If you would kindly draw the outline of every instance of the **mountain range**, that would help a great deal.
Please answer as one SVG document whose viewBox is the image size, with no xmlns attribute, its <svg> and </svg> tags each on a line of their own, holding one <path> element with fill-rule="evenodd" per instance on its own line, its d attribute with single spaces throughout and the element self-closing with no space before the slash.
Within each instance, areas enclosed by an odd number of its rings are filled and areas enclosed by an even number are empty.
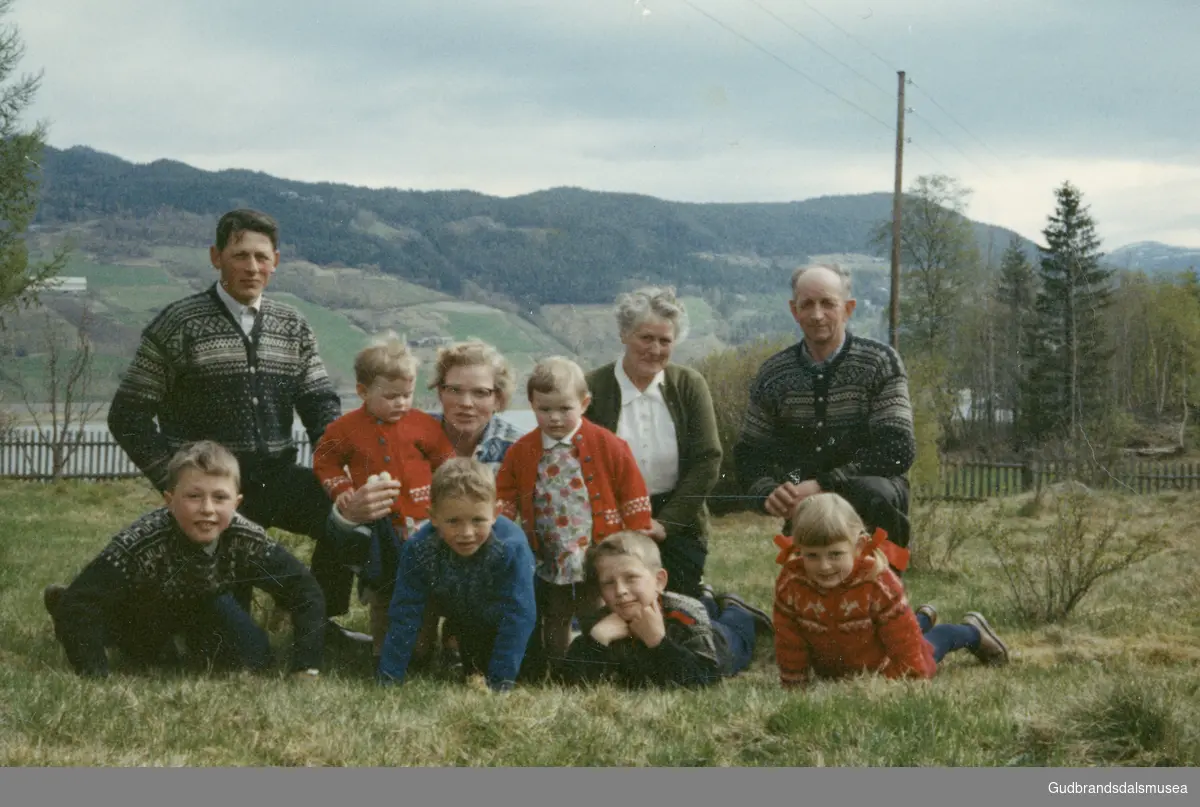
<svg viewBox="0 0 1200 807">
<path fill-rule="evenodd" d="M 216 279 L 206 253 L 218 215 L 237 206 L 264 209 L 281 221 L 283 260 L 270 292 L 302 309 L 316 330 L 331 373 L 346 387 L 353 356 L 368 335 L 389 328 L 405 334 L 428 361 L 440 342 L 477 336 L 493 342 L 524 372 L 541 356 L 560 352 L 590 367 L 613 358 L 621 349 L 612 318 L 612 301 L 619 292 L 648 283 L 675 284 L 687 303 L 692 333 L 676 355 L 685 362 L 754 337 L 796 333 L 785 302 L 788 272 L 806 260 L 836 261 L 852 272 L 858 305 L 855 329 L 881 337 L 889 287 L 886 259 L 872 248 L 872 235 L 891 215 L 890 193 L 824 197 L 788 203 L 706 204 L 670 202 L 646 196 L 557 188 L 505 199 L 468 191 L 428 192 L 291 181 L 247 170 L 204 171 L 169 159 L 139 165 L 86 147 L 45 150 L 38 217 L 30 234 L 32 251 L 43 254 L 66 240 L 74 248 L 64 275 L 87 279 L 86 299 L 65 292 L 44 295 L 44 313 L 60 331 L 79 322 L 85 307 L 97 354 L 98 390 L 111 389 L 136 345 L 140 329 L 165 305 Z M 1165 271 L 1195 260 L 1195 252 L 1146 242 L 1113 252 L 1110 263 Z M 15 323 L 13 348 L 26 376 L 40 378 L 44 364 L 40 319 L 28 313 Z M 971 222 L 983 255 L 991 247 L 994 263 L 1013 237 L 1033 256 L 1037 246 L 1007 229 Z"/>
</svg>

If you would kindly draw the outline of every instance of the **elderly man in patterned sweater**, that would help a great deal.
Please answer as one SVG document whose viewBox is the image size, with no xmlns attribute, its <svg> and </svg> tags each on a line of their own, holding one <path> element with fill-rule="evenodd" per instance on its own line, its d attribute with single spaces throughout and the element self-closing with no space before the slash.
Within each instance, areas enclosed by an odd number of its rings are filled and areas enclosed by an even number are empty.
<svg viewBox="0 0 1200 807">
<path fill-rule="evenodd" d="M 817 492 L 836 492 L 851 502 L 870 530 L 881 527 L 890 538 L 882 546 L 892 566 L 902 572 L 907 564 L 909 486 L 904 476 L 916 456 L 912 412 L 905 370 L 898 354 L 887 345 L 848 333 L 846 324 L 855 308 L 848 277 L 835 267 L 813 266 L 799 268 L 792 274 L 791 312 L 804 333 L 803 340 L 764 361 L 752 386 L 740 437 L 734 450 L 738 476 L 749 494 L 758 498 L 766 512 L 788 520 L 799 503 Z"/>
<path fill-rule="evenodd" d="M 275 526 L 316 539 L 311 569 L 322 589 L 330 616 L 347 612 L 353 575 L 338 560 L 333 541 L 326 540 L 326 522 L 332 505 L 310 469 L 296 465 L 297 449 L 292 436 L 293 416 L 298 413 L 314 447 L 327 425 L 341 414 L 340 399 L 328 377 L 311 327 L 296 308 L 262 296 L 280 260 L 278 225 L 269 215 L 241 208 L 223 215 L 209 256 L 221 279 L 208 289 L 167 306 L 143 331 L 141 342 L 112 402 L 107 424 L 119 444 L 156 487 L 164 489 L 166 464 L 176 449 L 193 440 L 210 439 L 232 450 L 242 469 L 244 500 L 239 512 L 264 527 Z M 370 639 L 366 636 L 345 631 L 330 623 L 330 638 Z M 236 595 L 243 605 L 248 604 L 250 590 L 242 585 Z"/>
</svg>

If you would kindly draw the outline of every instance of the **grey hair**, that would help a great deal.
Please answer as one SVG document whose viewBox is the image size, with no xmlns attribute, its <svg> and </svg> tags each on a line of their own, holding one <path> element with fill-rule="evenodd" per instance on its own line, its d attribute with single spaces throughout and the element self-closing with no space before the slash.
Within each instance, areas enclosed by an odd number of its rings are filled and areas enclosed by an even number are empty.
<svg viewBox="0 0 1200 807">
<path fill-rule="evenodd" d="M 850 274 L 835 263 L 807 264 L 796 268 L 792 273 L 790 286 L 793 298 L 800 278 L 810 270 L 823 268 L 832 272 L 839 278 L 843 300 L 852 300 L 852 286 Z"/>
<path fill-rule="evenodd" d="M 632 292 L 622 294 L 617 297 L 614 309 L 620 334 L 623 338 L 653 316 L 668 321 L 673 325 L 676 342 L 683 341 L 688 331 L 688 318 L 684 305 L 676 296 L 674 287 L 645 287 Z"/>
</svg>

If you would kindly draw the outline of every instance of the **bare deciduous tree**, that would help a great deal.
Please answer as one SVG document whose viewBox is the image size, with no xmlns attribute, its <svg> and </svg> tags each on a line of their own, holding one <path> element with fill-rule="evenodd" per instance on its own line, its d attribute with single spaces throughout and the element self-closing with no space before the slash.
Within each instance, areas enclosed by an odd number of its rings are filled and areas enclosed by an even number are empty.
<svg viewBox="0 0 1200 807">
<path fill-rule="evenodd" d="M 85 427 L 102 405 L 90 398 L 93 375 L 94 351 L 88 332 L 91 316 L 90 305 L 85 305 L 78 323 L 71 329 L 61 328 L 48 310 L 44 315 L 44 323 L 40 332 L 43 362 L 40 378 L 32 379 L 26 375 L 0 367 L 0 379 L 17 392 L 36 430 L 51 451 L 51 474 L 54 479 L 62 478 L 70 459 L 85 438 Z M 26 460 L 34 467 L 35 460 L 30 451 L 26 449 Z"/>
</svg>

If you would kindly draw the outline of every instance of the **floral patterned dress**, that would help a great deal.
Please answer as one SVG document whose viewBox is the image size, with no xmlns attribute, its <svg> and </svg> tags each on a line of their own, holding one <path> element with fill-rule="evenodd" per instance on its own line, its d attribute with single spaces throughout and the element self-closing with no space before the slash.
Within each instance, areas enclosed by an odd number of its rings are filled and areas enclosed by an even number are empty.
<svg viewBox="0 0 1200 807">
<path fill-rule="evenodd" d="M 548 583 L 564 585 L 582 582 L 584 555 L 591 540 L 592 524 L 592 510 L 583 476 L 582 466 L 571 445 L 559 442 L 543 453 L 538 465 L 538 478 L 534 501 L 537 544 L 537 575 Z"/>
</svg>

